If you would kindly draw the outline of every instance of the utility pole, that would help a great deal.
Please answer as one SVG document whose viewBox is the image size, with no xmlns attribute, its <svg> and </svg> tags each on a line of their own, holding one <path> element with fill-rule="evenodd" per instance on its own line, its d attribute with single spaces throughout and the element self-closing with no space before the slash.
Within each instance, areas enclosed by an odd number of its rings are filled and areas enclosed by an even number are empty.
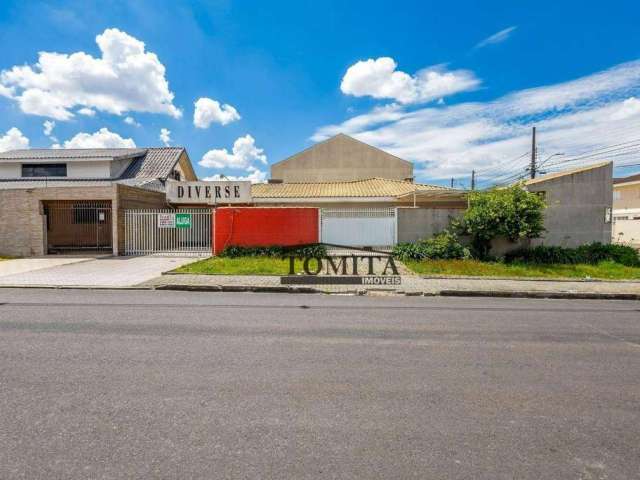
<svg viewBox="0 0 640 480">
<path fill-rule="evenodd" d="M 474 170 L 472 170 L 471 181 L 471 190 L 475 190 L 476 178 L 476 171 Z"/>
<path fill-rule="evenodd" d="M 536 129 L 535 125 L 532 129 L 532 147 L 531 151 L 530 174 L 530 178 L 533 179 L 536 177 L 536 158 L 537 154 L 536 139 Z"/>
</svg>

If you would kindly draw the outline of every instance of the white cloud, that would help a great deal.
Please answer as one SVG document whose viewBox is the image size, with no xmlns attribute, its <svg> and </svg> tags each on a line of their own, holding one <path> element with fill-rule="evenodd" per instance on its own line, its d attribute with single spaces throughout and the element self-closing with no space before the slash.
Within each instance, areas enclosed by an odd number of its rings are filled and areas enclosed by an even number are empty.
<svg viewBox="0 0 640 480">
<path fill-rule="evenodd" d="M 566 152 L 567 157 L 618 143 L 637 139 L 640 126 L 640 61 L 633 61 L 572 81 L 515 92 L 488 102 L 478 102 L 410 109 L 399 105 L 377 108 L 337 125 L 330 125 L 319 128 L 312 138 L 319 141 L 339 132 L 344 132 L 415 163 L 416 172 L 421 179 L 444 179 L 452 177 L 468 177 L 472 169 L 497 172 L 523 171 L 528 159 L 513 160 L 530 150 L 530 126 L 537 125 L 540 159 L 557 152 Z"/>
<path fill-rule="evenodd" d="M 475 45 L 474 49 L 482 48 L 492 44 L 496 44 L 501 43 L 507 40 L 513 32 L 516 30 L 517 26 L 510 26 L 486 38 Z"/>
<path fill-rule="evenodd" d="M 18 128 L 14 127 L 7 131 L 5 135 L 0 136 L 0 152 L 18 149 L 24 149 L 29 148 L 29 139 L 23 135 L 23 134 Z"/>
<path fill-rule="evenodd" d="M 163 142 L 165 146 L 169 146 L 169 145 L 171 141 L 171 136 L 170 138 L 171 131 L 165 128 L 162 128 L 159 135 L 159 139 Z"/>
<path fill-rule="evenodd" d="M 136 147 L 135 142 L 130 138 L 124 138 L 116 133 L 110 131 L 106 128 L 101 128 L 100 130 L 92 134 L 83 132 L 77 134 L 69 140 L 65 141 L 62 148 L 132 148 Z M 60 145 L 54 145 L 53 148 L 60 148 Z"/>
<path fill-rule="evenodd" d="M 143 42 L 114 27 L 95 37 L 102 56 L 95 57 L 84 52 L 65 54 L 40 51 L 36 65 L 15 66 L 0 73 L 0 93 L 16 100 L 24 113 L 44 116 L 60 120 L 68 120 L 74 116 L 72 109 L 79 107 L 78 113 L 87 115 L 96 110 L 119 115 L 129 111 L 137 111 L 164 114 L 177 118 L 181 116 L 181 111 L 172 104 L 174 96 L 165 77 L 165 67 L 154 53 L 146 51 Z"/>
<path fill-rule="evenodd" d="M 261 170 L 254 167 L 249 167 L 247 170 L 249 173 L 243 176 L 225 175 L 218 174 L 202 179 L 205 181 L 217 181 L 221 180 L 242 181 L 250 181 L 253 183 L 264 183 L 267 178 L 267 173 Z"/>
<path fill-rule="evenodd" d="M 86 116 L 91 117 L 95 116 L 96 113 L 94 109 L 84 107 L 77 110 L 77 113 Z"/>
<path fill-rule="evenodd" d="M 380 99 L 393 99 L 403 104 L 426 102 L 464 91 L 475 89 L 481 82 L 473 73 L 467 70 L 460 70 L 448 71 L 442 65 L 427 68 L 419 71 L 413 75 L 397 70 L 397 63 L 391 57 L 381 57 L 374 60 L 359 61 L 348 68 L 342 80 L 340 88 L 343 93 L 358 97 L 367 96 Z"/>
<path fill-rule="evenodd" d="M 212 149 L 205 153 L 198 165 L 208 168 L 219 168 L 248 169 L 254 161 L 267 165 L 267 158 L 264 154 L 264 150 L 256 147 L 254 138 L 248 134 L 243 137 L 240 137 L 235 140 L 231 154 L 226 148 L 220 149 Z"/>
<path fill-rule="evenodd" d="M 134 117 L 128 116 L 122 121 L 127 124 L 132 126 L 139 127 L 142 125 L 133 118 Z"/>
<path fill-rule="evenodd" d="M 208 128 L 213 123 L 218 123 L 222 125 L 226 125 L 241 118 L 239 114 L 235 108 L 228 104 L 221 105 L 218 101 L 204 97 L 198 99 L 194 104 L 195 108 L 193 122 L 197 128 Z"/>
<path fill-rule="evenodd" d="M 43 123 L 43 131 L 46 136 L 50 136 L 56 124 L 55 121 L 47 120 L 46 119 Z"/>
</svg>

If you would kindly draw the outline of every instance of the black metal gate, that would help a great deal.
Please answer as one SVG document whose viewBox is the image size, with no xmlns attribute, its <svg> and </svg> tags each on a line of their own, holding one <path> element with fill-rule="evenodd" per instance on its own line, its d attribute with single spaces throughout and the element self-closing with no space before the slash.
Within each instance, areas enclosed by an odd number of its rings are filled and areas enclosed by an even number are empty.
<svg viewBox="0 0 640 480">
<path fill-rule="evenodd" d="M 52 253 L 76 251 L 112 251 L 112 220 L 111 201 L 95 201 L 91 200 L 73 201 L 64 200 L 60 201 L 45 201 L 43 206 L 46 217 L 47 239 L 47 253 Z"/>
</svg>

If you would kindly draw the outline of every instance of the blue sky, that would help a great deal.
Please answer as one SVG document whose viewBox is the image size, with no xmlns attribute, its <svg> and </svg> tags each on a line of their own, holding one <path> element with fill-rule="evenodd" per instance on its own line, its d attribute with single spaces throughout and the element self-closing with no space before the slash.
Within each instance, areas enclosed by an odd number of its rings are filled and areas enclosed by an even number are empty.
<svg viewBox="0 0 640 480">
<path fill-rule="evenodd" d="M 96 2 L 76 1 L 45 2 L 3 1 L 0 11 L 0 149 L 24 147 L 124 145 L 162 146 L 161 129 L 167 144 L 185 146 L 201 178 L 220 174 L 264 180 L 269 165 L 341 130 L 414 162 L 419 180 L 446 184 L 451 176 L 466 185 L 471 168 L 480 171 L 481 180 L 524 174 L 531 125 L 538 125 L 540 161 L 561 152 L 546 163 L 549 171 L 607 158 L 608 146 L 622 144 L 613 157 L 620 166 L 640 163 L 634 140 L 640 144 L 640 6 L 635 2 L 553 2 L 427 2 L 305 1 Z M 622 175 L 637 171 L 632 166 L 616 170 Z"/>
</svg>

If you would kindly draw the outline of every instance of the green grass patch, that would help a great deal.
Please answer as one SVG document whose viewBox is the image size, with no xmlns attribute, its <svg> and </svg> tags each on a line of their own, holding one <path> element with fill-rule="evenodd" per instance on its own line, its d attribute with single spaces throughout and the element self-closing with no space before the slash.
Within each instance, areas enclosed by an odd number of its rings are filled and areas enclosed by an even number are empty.
<svg viewBox="0 0 640 480">
<path fill-rule="evenodd" d="M 418 261 L 408 260 L 403 263 L 415 273 L 423 275 L 443 275 L 501 277 L 549 278 L 587 278 L 615 280 L 627 280 L 640 279 L 640 267 L 629 267 L 610 261 L 604 261 L 594 265 L 586 264 L 520 264 L 516 263 L 508 264 L 496 262 L 483 262 L 476 260 L 428 260 Z"/>
<path fill-rule="evenodd" d="M 280 276 L 289 274 L 289 259 L 284 259 L 271 257 L 250 256 L 246 257 L 213 257 L 183 266 L 173 271 L 174 273 L 195 274 L 200 274 L 241 275 L 276 275 Z M 302 272 L 302 262 L 296 259 L 295 266 L 296 272 Z"/>
</svg>

